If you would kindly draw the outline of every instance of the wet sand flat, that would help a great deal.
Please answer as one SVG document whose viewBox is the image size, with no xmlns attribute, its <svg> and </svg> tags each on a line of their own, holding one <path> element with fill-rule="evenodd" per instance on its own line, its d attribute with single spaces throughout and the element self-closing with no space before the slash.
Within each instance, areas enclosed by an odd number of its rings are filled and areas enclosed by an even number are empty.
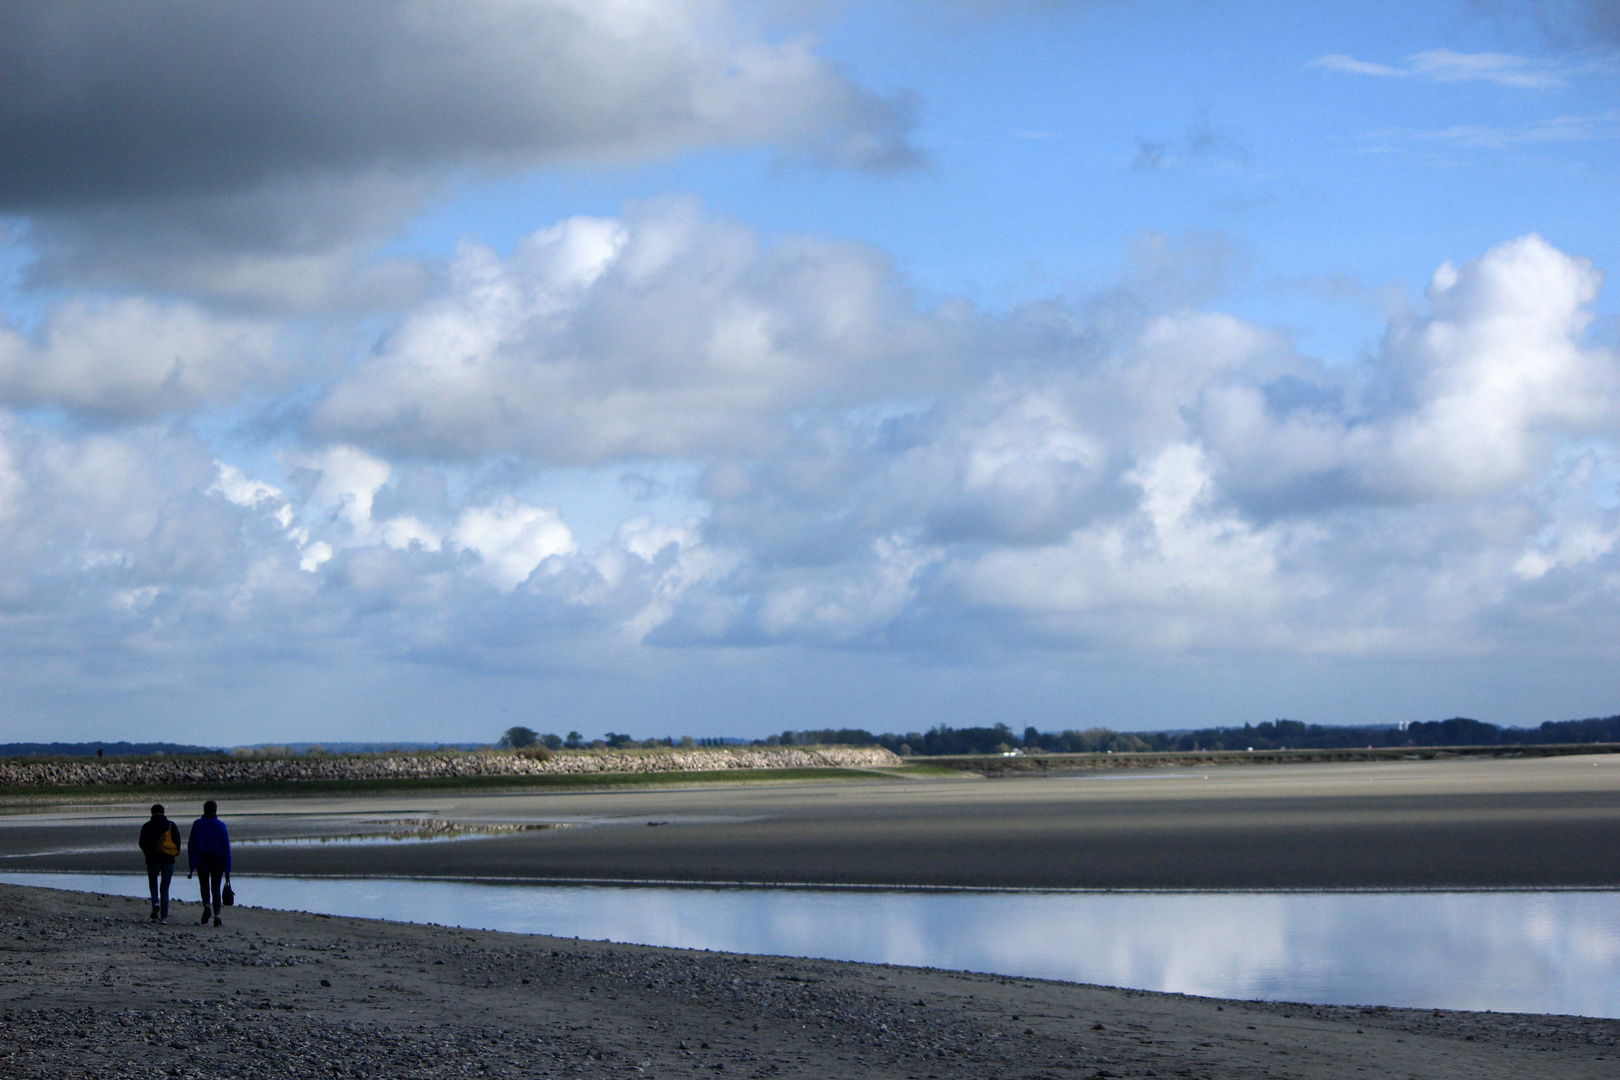
<svg viewBox="0 0 1620 1080">
<path fill-rule="evenodd" d="M 247 909 L 227 909 L 224 928 L 192 925 L 198 906 L 179 904 L 168 927 L 149 923 L 142 901 L 0 885 L 0 1074 L 20 1080 L 157 1077 L 473 1077 L 688 1076 L 933 1078 L 1173 1077 L 1335 1080 L 1352 1076 L 1445 1078 L 1608 1077 L 1615 1075 L 1620 1021 L 1504 1014 L 1248 1003 L 900 967 L 703 953 Z"/>
<path fill-rule="evenodd" d="M 461 823 L 553 823 L 562 828 L 435 844 L 238 846 L 237 873 L 518 878 L 538 880 L 634 880 L 1056 888 L 1294 889 L 1620 886 L 1620 755 L 1550 759 L 1502 759 L 1123 772 L 1000 779 L 909 779 L 584 793 L 426 794 L 224 801 L 222 811 L 238 840 L 383 829 L 373 822 L 427 817 Z M 0 868 L 100 872 L 139 869 L 131 853 L 141 807 L 50 808 L 0 816 Z M 196 809 L 176 803 L 171 815 L 186 821 Z"/>
</svg>

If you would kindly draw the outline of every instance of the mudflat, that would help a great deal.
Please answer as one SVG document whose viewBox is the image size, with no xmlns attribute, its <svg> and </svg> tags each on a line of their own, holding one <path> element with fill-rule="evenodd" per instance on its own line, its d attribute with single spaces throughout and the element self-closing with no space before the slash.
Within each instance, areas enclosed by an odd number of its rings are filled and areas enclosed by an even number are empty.
<svg viewBox="0 0 1620 1080">
<path fill-rule="evenodd" d="M 1093 772 L 1028 778 L 916 778 L 585 792 L 405 794 L 222 800 L 221 811 L 237 840 L 236 873 L 555 880 L 799 883 L 994 887 L 1215 889 L 1620 886 L 1620 754 L 1571 757 Z M 0 816 L 0 868 L 114 873 L 139 869 L 134 843 L 144 804 L 17 807 Z M 279 838 L 385 832 L 426 819 L 462 826 L 536 824 L 563 826 L 431 844 L 285 845 L 250 843 Z M 170 816 L 186 822 L 197 807 L 173 801 Z"/>
<path fill-rule="evenodd" d="M 223 928 L 195 925 L 196 903 L 177 904 L 168 926 L 149 922 L 143 901 L 0 885 L 0 1074 L 19 1080 L 161 1077 L 473 1077 L 688 1076 L 933 1078 L 1170 1077 L 1340 1079 L 1351 1076 L 1449 1078 L 1605 1078 L 1615 1076 L 1620 1020 L 1239 1002 L 911 968 L 705 953 L 239 908 L 227 909 Z"/>
</svg>

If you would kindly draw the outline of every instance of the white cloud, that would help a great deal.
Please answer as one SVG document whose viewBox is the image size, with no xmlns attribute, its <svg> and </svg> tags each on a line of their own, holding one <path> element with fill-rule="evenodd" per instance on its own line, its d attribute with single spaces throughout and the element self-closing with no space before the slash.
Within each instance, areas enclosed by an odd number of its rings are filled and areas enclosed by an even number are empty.
<svg viewBox="0 0 1620 1080">
<path fill-rule="evenodd" d="M 1417 53 L 1407 58 L 1398 66 L 1361 60 L 1344 54 L 1325 55 L 1310 62 L 1312 67 L 1352 74 L 1391 78 L 1415 77 L 1437 82 L 1483 81 L 1518 89 L 1552 89 L 1566 86 L 1569 72 L 1559 65 L 1543 60 L 1500 53 L 1462 53 L 1447 49 L 1435 49 Z"/>
<path fill-rule="evenodd" d="M 1539 495 L 1549 504 L 1545 520 L 1513 565 L 1513 571 L 1530 582 L 1552 574 L 1578 574 L 1605 559 L 1620 546 L 1620 446 L 1599 443 L 1576 449 L 1559 460 L 1541 482 Z"/>
<path fill-rule="evenodd" d="M 398 452 L 461 456 L 514 453 L 552 462 L 593 462 L 630 455 L 673 456 L 763 449 L 779 439 L 783 419 L 798 409 L 856 404 L 875 394 L 935 386 L 951 349 L 943 327 L 913 313 L 884 258 L 861 246 L 797 237 L 767 248 L 740 226 L 704 217 L 687 201 L 641 206 L 626 221 L 574 218 L 529 236 L 504 262 L 485 248 L 465 245 L 455 259 L 449 291 L 412 314 L 358 370 L 336 383 L 314 412 L 314 429 L 324 437 L 365 443 Z"/>
<path fill-rule="evenodd" d="M 1411 74 L 1409 70 L 1374 62 L 1359 60 L 1346 54 L 1329 54 L 1312 60 L 1308 66 L 1347 73 L 1386 77 L 1402 77 Z"/>
<path fill-rule="evenodd" d="M 1565 80 L 1544 61 L 1501 53 L 1459 53 L 1446 48 L 1417 53 L 1408 59 L 1409 68 L 1414 74 L 1441 82 L 1472 81 L 1486 81 L 1509 87 L 1532 89 L 1548 89 L 1566 85 Z"/>
<path fill-rule="evenodd" d="M 917 594 L 917 576 L 937 560 L 940 552 L 920 548 L 905 537 L 880 537 L 872 542 L 870 557 L 859 562 L 854 571 L 841 574 L 803 572 L 786 574 L 761 591 L 757 611 L 752 613 L 752 627 L 767 639 L 840 643 L 864 641 L 877 637 L 902 614 Z"/>
<path fill-rule="evenodd" d="M 1603 649 L 1620 588 L 1620 362 L 1587 335 L 1602 278 L 1591 264 L 1529 235 L 1436 271 L 1424 302 L 1398 310 L 1377 350 L 1332 368 L 1300 355 L 1283 335 L 1213 309 L 1206 290 L 1149 272 L 1084 303 L 1045 302 L 995 316 L 956 302 L 925 311 L 870 250 L 792 238 L 767 248 L 739 227 L 666 204 L 618 220 L 574 219 L 538 233 L 506 259 L 469 249 L 444 295 L 420 305 L 335 384 L 305 442 L 282 448 L 279 476 L 229 463 L 184 428 L 79 429 L 42 416 L 0 415 L 0 647 L 123 660 L 132 674 L 259 654 L 318 665 L 357 655 L 381 671 L 428 663 L 457 670 L 639 672 L 711 654 L 752 672 L 745 654 L 918 657 L 947 666 L 991 656 L 1112 656 L 1128 667 L 1186 654 L 1403 661 L 1528 648 Z M 615 529 L 566 463 L 583 460 L 664 475 L 702 477 L 676 498 L 626 502 Z"/>
<path fill-rule="evenodd" d="M 283 528 L 291 528 L 293 518 L 291 506 L 284 492 L 271 484 L 249 479 L 239 468 L 223 463 L 217 463 L 218 477 L 215 483 L 209 490 L 210 494 L 218 493 L 235 505 L 250 509 L 269 508 L 275 518 Z"/>
<path fill-rule="evenodd" d="M 54 406 L 120 420 L 140 420 L 216 404 L 227 404 L 251 386 L 283 387 L 298 368 L 277 354 L 275 330 L 267 323 L 211 316 L 189 305 L 159 303 L 140 298 L 70 300 L 51 308 L 38 332 L 31 336 L 0 329 L 0 400 L 22 406 Z"/>
<path fill-rule="evenodd" d="M 490 581 L 503 590 L 511 590 L 524 582 L 547 559 L 574 553 L 576 547 L 572 534 L 553 508 L 528 506 L 506 499 L 492 506 L 467 508 L 458 518 L 450 539 L 457 546 L 477 554 Z"/>
<path fill-rule="evenodd" d="M 1601 278 L 1589 262 L 1565 255 L 1534 235 L 1498 246 L 1478 260 L 1459 267 L 1443 264 L 1430 284 L 1428 317 L 1391 327 L 1379 365 L 1366 373 L 1365 404 L 1350 411 L 1321 404 L 1279 411 L 1265 407 L 1263 385 L 1238 383 L 1212 388 L 1204 397 L 1204 423 L 1212 444 L 1224 457 L 1236 489 L 1256 492 L 1326 482 L 1339 486 L 1347 497 L 1400 501 L 1481 497 L 1529 481 L 1560 433 L 1612 431 L 1620 412 L 1620 368 L 1612 351 L 1581 344 Z"/>
<path fill-rule="evenodd" d="M 1509 127 L 1474 124 L 1455 125 L 1431 132 L 1419 133 L 1417 137 L 1425 140 L 1486 149 L 1499 149 L 1526 145 L 1599 141 L 1620 138 L 1620 110 L 1589 116 L 1566 115 L 1543 120 L 1532 124 Z"/>
<path fill-rule="evenodd" d="M 391 465 L 357 447 L 346 445 L 338 445 L 291 456 L 289 463 L 292 468 L 312 471 L 319 475 L 309 499 L 315 506 L 345 522 L 356 537 L 363 540 L 370 537 L 373 527 L 372 510 L 376 493 L 393 473 Z"/>
<path fill-rule="evenodd" d="M 1139 493 L 1131 512 L 1075 531 L 1061 544 L 1024 550 L 1003 549 L 966 562 L 960 570 L 963 595 L 972 602 L 1037 614 L 1087 616 L 1114 634 L 1145 647 L 1218 647 L 1230 641 L 1236 627 L 1255 645 L 1266 641 L 1264 620 L 1276 613 L 1281 593 L 1304 587 L 1280 574 L 1278 550 L 1288 540 L 1288 526 L 1256 527 L 1223 500 L 1202 450 L 1192 444 L 1169 445 L 1124 477 Z M 1092 626 L 1086 635 L 1096 641 L 1105 636 Z"/>
</svg>

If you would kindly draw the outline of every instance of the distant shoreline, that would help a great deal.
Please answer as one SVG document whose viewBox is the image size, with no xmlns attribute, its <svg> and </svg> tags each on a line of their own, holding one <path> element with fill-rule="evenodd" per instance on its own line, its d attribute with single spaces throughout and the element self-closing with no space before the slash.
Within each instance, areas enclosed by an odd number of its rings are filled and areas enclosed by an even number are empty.
<svg viewBox="0 0 1620 1080">
<path fill-rule="evenodd" d="M 913 893 L 1102 896 L 1107 895 L 1390 895 L 1423 894 L 1584 893 L 1620 893 L 1620 885 L 1449 885 L 1288 887 L 1276 886 L 1182 887 L 1081 887 L 788 881 L 774 882 L 739 880 L 696 881 L 687 879 L 526 877 L 471 874 L 401 874 L 271 871 L 254 871 L 253 878 L 346 881 L 377 881 L 461 884 L 519 885 L 528 887 L 631 888 L 760 891 L 779 890 L 879 893 L 886 892 Z M 74 876 L 88 873 L 81 870 L 30 869 L 10 872 L 0 863 L 0 877 L 28 874 Z M 142 871 L 98 870 L 94 876 L 113 876 L 145 881 Z"/>
<path fill-rule="evenodd" d="M 524 761 L 523 755 L 466 752 L 302 757 L 266 761 L 223 757 L 101 760 L 78 758 L 44 762 L 28 757 L 0 759 L 0 805 L 42 804 L 70 800 L 103 801 L 168 796 L 283 796 L 450 792 L 571 792 L 665 785 L 722 784 L 964 776 L 1007 778 L 1054 774 L 1159 769 L 1561 757 L 1620 754 L 1620 743 L 1300 750 L 1041 753 L 897 757 L 878 747 L 728 748 L 691 751 L 568 752 L 524 769 L 483 765 L 492 760 Z M 340 775 L 345 771 L 373 771 L 378 759 L 408 763 L 476 761 L 480 772 L 426 771 L 428 775 Z M 144 767 L 179 778 L 141 783 L 119 782 L 109 778 Z M 278 764 L 286 766 L 284 777 L 230 778 Z M 60 774 L 60 782 L 24 783 L 17 777 Z M 755 759 L 781 756 L 783 763 L 760 768 Z M 729 763 L 692 762 L 703 757 L 726 759 Z M 83 782 L 99 772 L 110 779 Z M 819 764 L 800 763 L 797 759 L 820 760 Z"/>
</svg>

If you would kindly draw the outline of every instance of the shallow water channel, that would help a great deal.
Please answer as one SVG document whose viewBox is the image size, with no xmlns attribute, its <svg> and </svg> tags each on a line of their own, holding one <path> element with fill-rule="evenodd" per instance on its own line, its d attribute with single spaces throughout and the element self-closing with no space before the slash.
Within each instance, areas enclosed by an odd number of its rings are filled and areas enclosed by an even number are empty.
<svg viewBox="0 0 1620 1080">
<path fill-rule="evenodd" d="M 264 907 L 640 944 L 927 966 L 1222 997 L 1620 1017 L 1620 891 L 1099 893 L 552 885 L 465 882 L 251 877 L 236 881 L 241 902 Z M 6 873 L 0 882 L 145 896 L 144 876 Z M 179 877 L 173 896 L 192 901 L 192 884 Z"/>
</svg>

